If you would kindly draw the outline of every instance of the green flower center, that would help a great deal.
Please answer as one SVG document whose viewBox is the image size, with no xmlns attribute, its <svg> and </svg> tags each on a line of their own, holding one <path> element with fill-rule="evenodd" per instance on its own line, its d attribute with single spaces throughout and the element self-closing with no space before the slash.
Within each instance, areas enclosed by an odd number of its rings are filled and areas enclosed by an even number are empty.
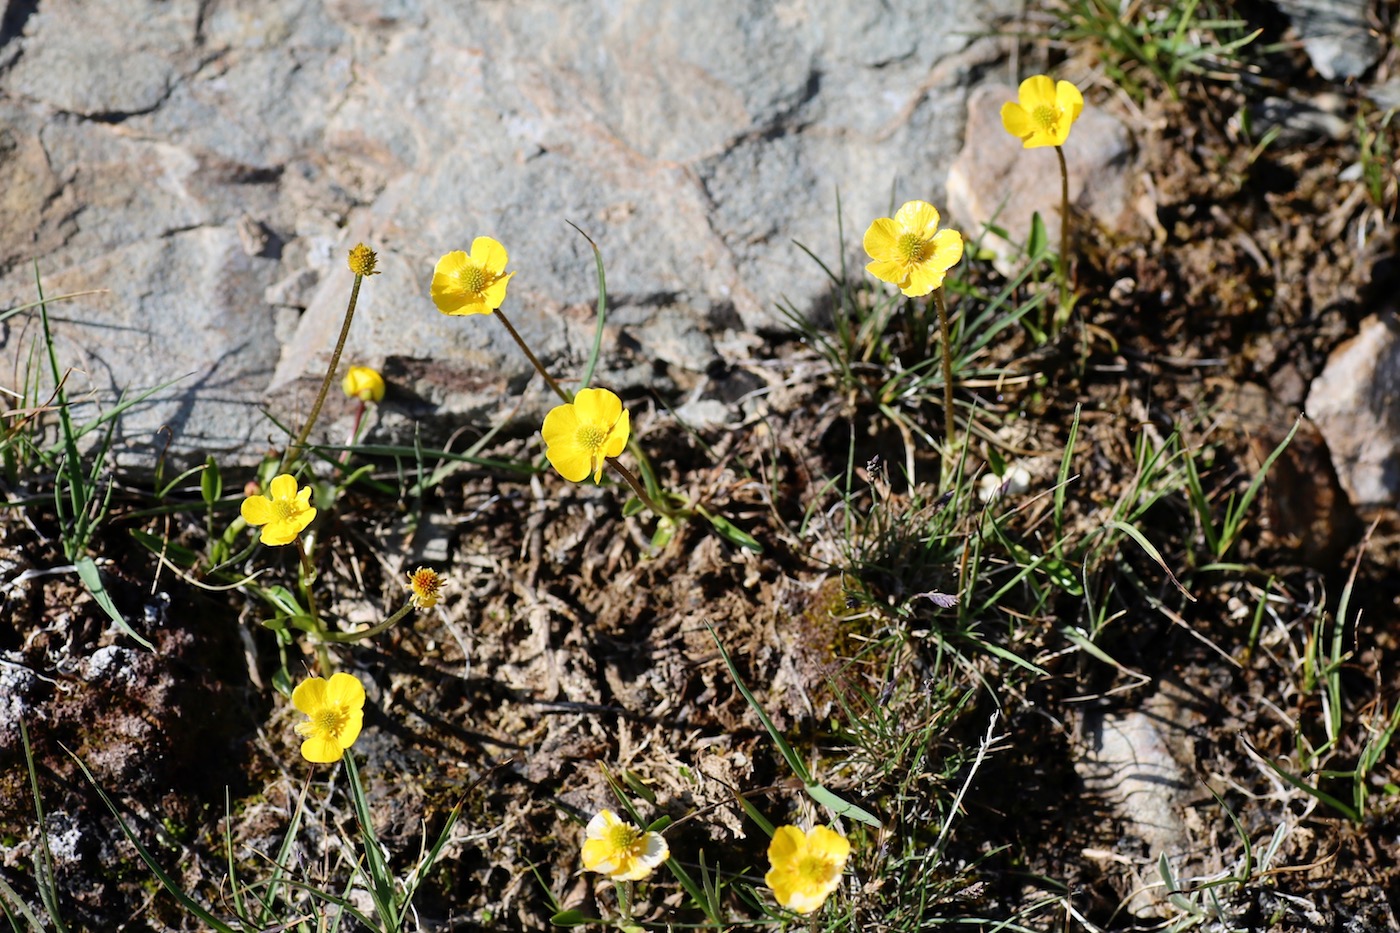
<svg viewBox="0 0 1400 933">
<path fill-rule="evenodd" d="M 612 827 L 608 837 L 608 842 L 614 853 L 635 856 L 639 854 L 639 844 L 643 834 L 634 827 L 624 824 L 619 824 Z"/>
<path fill-rule="evenodd" d="M 581 425 L 576 434 L 576 442 L 582 447 L 590 451 L 597 451 L 602 448 L 606 438 L 606 432 L 595 425 Z"/>
<path fill-rule="evenodd" d="M 324 735 L 331 738 L 337 738 L 346 724 L 348 717 L 344 708 L 327 706 L 317 711 L 311 718 L 314 733 Z"/>
<path fill-rule="evenodd" d="M 284 521 L 294 518 L 299 514 L 300 510 L 297 500 L 293 498 L 287 499 L 277 499 L 272 501 L 272 510 L 276 521 Z"/>
<path fill-rule="evenodd" d="M 460 288 L 469 294 L 478 295 L 490 284 L 490 278 L 485 269 L 473 265 L 469 265 L 458 272 L 458 283 Z"/>
<path fill-rule="evenodd" d="M 1034 108 L 1030 113 L 1031 118 L 1042 130 L 1053 132 L 1057 126 L 1060 116 L 1060 112 L 1058 108 L 1043 104 Z"/>
<path fill-rule="evenodd" d="M 905 233 L 900 236 L 895 246 L 902 261 L 906 263 L 917 263 L 922 261 L 925 257 L 926 242 L 915 233 Z"/>
<path fill-rule="evenodd" d="M 819 856 L 805 855 L 800 858 L 797 865 L 797 873 L 799 877 L 810 883 L 823 884 L 829 882 L 836 874 L 834 863 L 830 860 Z"/>
</svg>

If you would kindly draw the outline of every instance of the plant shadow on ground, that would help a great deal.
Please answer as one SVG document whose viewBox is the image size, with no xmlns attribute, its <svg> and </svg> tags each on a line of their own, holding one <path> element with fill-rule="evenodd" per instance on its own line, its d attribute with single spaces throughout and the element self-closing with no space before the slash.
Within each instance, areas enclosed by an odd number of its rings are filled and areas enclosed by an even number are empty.
<svg viewBox="0 0 1400 933">
<path fill-rule="evenodd" d="M 1154 182 L 1155 223 L 1123 235 L 1080 237 L 1077 320 L 1058 343 L 1039 348 L 1024 327 L 1006 330 L 978 363 L 1019 377 L 959 391 L 978 430 L 955 498 L 924 435 L 941 430 L 938 392 L 880 400 L 881 379 L 919 361 L 919 321 L 895 321 L 891 358 L 844 375 L 808 339 L 774 339 L 738 367 L 756 390 L 733 402 L 734 423 L 693 435 L 644 399 L 631 400 L 639 435 L 666 487 L 688 490 L 765 543 L 763 555 L 737 549 L 693 522 L 651 556 L 645 518 L 623 517 L 620 491 L 461 469 L 432 490 L 419 507 L 442 520 L 453 598 L 342 657 L 371 686 L 365 732 L 355 747 L 386 848 L 409 859 L 460 799 L 466 808 L 416 909 L 425 929 L 545 930 L 557 904 L 595 911 L 613 903 L 611 889 L 577 870 L 582 824 L 613 799 L 602 765 L 646 787 L 672 819 L 702 810 L 671 839 L 672 851 L 703 852 L 736 882 L 757 885 L 766 840 L 732 803 L 735 791 L 772 787 L 752 802 L 775 821 L 814 816 L 720 659 L 710 625 L 772 717 L 833 788 L 881 812 L 889 833 L 859 835 L 853 916 L 898 930 L 945 922 L 990 929 L 1010 917 L 1031 929 L 1211 926 L 1219 904 L 1240 929 L 1392 929 L 1400 889 L 1395 749 L 1376 763 L 1363 818 L 1351 821 L 1267 767 L 1273 761 L 1338 799 L 1379 718 L 1400 703 L 1393 610 L 1400 593 L 1400 522 L 1387 510 L 1365 543 L 1313 427 L 1304 425 L 1278 459 L 1232 552 L 1210 555 L 1184 464 L 1189 456 L 1212 507 L 1243 492 L 1287 433 L 1328 352 L 1396 281 L 1393 216 L 1359 251 L 1348 246 L 1367 208 L 1337 195 L 1335 167 L 1357 157 L 1352 139 L 1257 151 L 1240 144 L 1228 116 L 1251 103 L 1245 91 L 1187 83 L 1183 100 L 1147 99 L 1137 160 Z M 150 556 L 130 544 L 134 498 L 98 533 L 93 549 L 109 560 L 115 600 L 159 650 L 134 649 L 68 578 L 42 575 L 5 590 L 5 696 L 35 734 L 50 840 L 59 840 L 57 882 L 75 927 L 183 929 L 193 921 L 155 888 L 63 748 L 80 754 L 188 888 L 220 904 L 224 829 L 249 873 L 276 851 L 305 782 L 289 709 L 267 688 L 279 655 L 253 607 L 156 574 Z M 1226 878 L 1248 856 L 1254 869 L 1227 883 L 1157 891 L 1159 844 L 1085 761 L 1103 763 L 1101 735 L 1147 719 L 1182 770 L 1168 777 L 1181 817 L 1170 867 L 1180 878 Z M 401 505 L 352 491 L 336 509 L 337 560 L 321 569 L 333 618 L 380 618 L 400 594 Z M 0 870 L 15 889 L 33 898 L 34 821 L 15 724 L 0 721 Z M 329 858 L 349 817 L 342 789 L 332 779 L 295 852 L 308 871 Z M 5 556 L 19 569 L 63 563 L 40 508 L 6 519 Z M 971 490 L 997 457 L 1027 464 L 1028 487 L 983 504 Z M 1329 694 L 1316 674 L 1353 561 L 1358 566 Z M 1162 557 L 1107 531 L 1121 506 Z M 960 563 L 974 544 L 989 562 L 978 586 L 960 586 Z M 492 456 L 530 459 L 533 438 L 503 438 Z M 1002 284 L 985 266 L 969 262 L 966 282 L 993 290 Z"/>
</svg>

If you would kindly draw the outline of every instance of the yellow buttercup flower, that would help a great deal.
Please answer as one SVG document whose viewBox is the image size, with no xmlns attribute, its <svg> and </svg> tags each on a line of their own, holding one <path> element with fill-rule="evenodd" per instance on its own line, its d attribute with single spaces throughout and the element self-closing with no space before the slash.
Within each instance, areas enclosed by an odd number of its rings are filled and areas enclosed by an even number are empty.
<svg viewBox="0 0 1400 933">
<path fill-rule="evenodd" d="M 344 751 L 354 743 L 362 728 L 365 693 L 363 686 L 354 676 L 343 672 L 334 674 L 328 681 L 319 677 L 308 678 L 295 688 L 292 695 L 293 705 L 308 717 L 308 721 L 297 725 L 294 730 L 305 739 L 301 747 L 302 756 L 313 763 L 329 763 L 341 760 Z"/>
<path fill-rule="evenodd" d="M 669 857 L 669 848 L 664 838 L 656 832 L 645 832 L 621 819 L 610 810 L 602 810 L 587 823 L 585 842 L 582 849 L 582 859 L 585 870 L 601 873 L 619 881 L 640 880 L 650 875 L 652 871 Z"/>
<path fill-rule="evenodd" d="M 478 237 L 473 240 L 470 254 L 459 250 L 446 253 L 436 264 L 431 285 L 432 300 L 442 313 L 453 315 L 490 313 L 502 306 L 506 295 L 507 283 L 514 273 L 503 273 L 508 261 L 508 253 L 502 245 L 490 237 Z"/>
<path fill-rule="evenodd" d="M 441 600 L 441 591 L 445 583 L 442 577 L 432 569 L 424 567 L 420 567 L 408 576 L 409 581 L 406 587 L 411 593 L 410 600 L 415 608 L 422 610 L 432 608 Z"/>
<path fill-rule="evenodd" d="M 361 366 L 351 366 L 342 380 L 342 388 L 346 396 L 366 402 L 380 402 L 384 398 L 386 387 L 382 375 L 372 368 Z"/>
<path fill-rule="evenodd" d="M 874 220 L 864 235 L 863 246 L 873 261 L 865 267 L 869 273 L 879 279 L 897 285 L 905 296 L 914 297 L 926 295 L 942 285 L 946 272 L 962 258 L 963 241 L 960 233 L 951 229 L 938 231 L 939 213 L 930 203 L 915 199 L 902 205 L 894 217 Z"/>
<path fill-rule="evenodd" d="M 768 855 L 772 867 L 765 875 L 765 883 L 773 892 L 780 905 L 804 915 L 815 911 L 838 885 L 850 852 L 850 844 L 844 836 L 823 826 L 816 827 L 806 834 L 796 827 L 788 825 L 777 829 L 770 843 Z"/>
<path fill-rule="evenodd" d="M 240 509 L 243 519 L 251 526 L 262 526 L 260 540 L 264 545 L 277 546 L 291 544 L 315 517 L 318 511 L 309 504 L 312 490 L 309 485 L 299 491 L 294 477 L 289 474 L 279 474 L 269 484 L 269 495 L 249 495 L 243 502 Z"/>
<path fill-rule="evenodd" d="M 566 481 L 581 482 L 592 472 L 595 483 L 600 481 L 605 458 L 620 456 L 625 447 L 630 433 L 629 413 L 623 409 L 619 396 L 605 389 L 582 389 L 577 394 L 573 403 L 557 406 L 547 414 L 542 429 L 548 460 Z"/>
<path fill-rule="evenodd" d="M 1064 145 L 1072 125 L 1082 112 L 1084 104 L 1081 93 L 1072 83 L 1062 80 L 1057 82 L 1045 75 L 1035 75 L 1024 80 L 1019 87 L 1019 102 L 1006 102 L 1001 109 L 1001 116 L 1004 127 L 1008 133 L 1022 139 L 1024 148 Z"/>
</svg>

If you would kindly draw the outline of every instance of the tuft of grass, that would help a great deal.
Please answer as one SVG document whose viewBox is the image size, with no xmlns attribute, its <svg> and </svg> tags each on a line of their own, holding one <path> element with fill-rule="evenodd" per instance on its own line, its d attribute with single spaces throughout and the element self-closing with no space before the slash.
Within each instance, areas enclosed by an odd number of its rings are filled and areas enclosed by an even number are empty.
<svg viewBox="0 0 1400 933">
<path fill-rule="evenodd" d="M 1058 21 L 1052 33 L 1063 43 L 1094 49 L 1106 78 L 1141 103 L 1152 86 L 1166 92 L 1173 100 L 1180 98 L 1180 84 L 1188 78 L 1233 82 L 1248 68 L 1241 55 L 1262 33 L 1262 29 L 1250 29 L 1245 21 L 1226 16 L 1224 7 L 1209 0 L 1175 0 L 1166 4 L 1137 1 L 1121 3 L 1116 0 L 1062 0 L 1049 8 Z"/>
</svg>

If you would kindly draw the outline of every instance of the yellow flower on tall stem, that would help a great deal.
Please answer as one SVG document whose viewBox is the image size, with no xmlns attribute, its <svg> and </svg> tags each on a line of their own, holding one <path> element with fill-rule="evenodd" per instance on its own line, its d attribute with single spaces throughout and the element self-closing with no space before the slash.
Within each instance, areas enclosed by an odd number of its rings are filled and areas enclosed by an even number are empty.
<svg viewBox="0 0 1400 933">
<path fill-rule="evenodd" d="M 1081 115 L 1084 105 L 1082 95 L 1075 85 L 1065 80 L 1055 81 L 1047 75 L 1035 75 L 1024 80 L 1019 86 L 1018 101 L 1005 103 L 1000 111 L 1003 125 L 1008 133 L 1022 139 L 1024 149 L 1048 146 L 1061 146 L 1066 142 L 1073 123 Z"/>
<path fill-rule="evenodd" d="M 302 756 L 313 763 L 331 763 L 341 759 L 345 750 L 355 742 L 362 728 L 365 693 L 363 686 L 354 676 L 341 672 L 333 675 L 328 681 L 319 677 L 312 677 L 299 684 L 292 693 L 292 701 L 295 707 L 308 717 L 308 721 L 297 725 L 294 730 L 305 739 L 301 747 Z"/>
<path fill-rule="evenodd" d="M 1070 293 L 1068 244 L 1070 223 L 1068 171 L 1063 149 L 1073 124 L 1082 113 L 1084 106 L 1082 94 L 1072 83 L 1063 80 L 1055 81 L 1047 75 L 1035 75 L 1023 80 L 1018 89 L 1018 101 L 1002 104 L 1001 117 L 1005 131 L 1022 140 L 1023 148 L 1054 146 L 1059 166 L 1061 179 L 1061 229 L 1058 273 L 1061 296 L 1061 313 L 1068 315 Z M 1058 314 L 1051 321 L 1060 319 Z"/>
<path fill-rule="evenodd" d="M 253 526 L 262 526 L 260 540 L 264 545 L 277 546 L 291 544 L 316 516 L 317 510 L 309 504 L 312 491 L 310 485 L 298 491 L 296 479 L 291 474 L 279 474 L 269 484 L 269 495 L 249 495 L 242 504 L 240 511 L 243 519 Z"/>
<path fill-rule="evenodd" d="M 499 309 L 505 300 L 508 282 L 515 272 L 504 273 L 508 260 L 508 252 L 500 243 L 489 237 L 475 237 L 469 254 L 460 250 L 450 251 L 439 259 L 434 270 L 431 286 L 431 298 L 442 313 L 453 315 L 490 313 Z"/>
<path fill-rule="evenodd" d="M 765 883 L 773 892 L 780 905 L 802 914 L 809 914 L 818 909 L 838 886 L 850 853 L 850 842 L 842 835 L 824 826 L 818 826 L 805 834 L 795 826 L 788 825 L 777 829 L 770 843 L 768 854 L 771 867 L 765 876 Z"/>
<path fill-rule="evenodd" d="M 951 229 L 938 231 L 940 217 L 937 209 L 925 201 L 915 200 L 903 204 L 893 218 L 879 218 L 871 223 L 863 238 L 864 248 L 873 261 L 867 267 L 867 271 L 878 279 L 895 284 L 906 297 L 918 297 L 933 293 L 939 321 L 944 385 L 945 427 L 948 450 L 944 456 L 945 476 L 954 459 L 952 447 L 955 425 L 952 382 L 952 355 L 948 315 L 942 292 L 942 286 L 948 270 L 962 259 L 964 246 L 961 234 Z"/>
<path fill-rule="evenodd" d="M 592 474 L 595 482 L 600 482 L 605 460 L 619 456 L 625 448 L 630 432 L 629 414 L 623 407 L 619 397 L 607 389 L 582 389 L 577 393 L 573 402 L 555 407 L 546 416 L 542 429 L 548 461 L 569 482 L 580 482 Z"/>
<path fill-rule="evenodd" d="M 585 870 L 604 874 L 616 881 L 629 881 L 645 879 L 670 856 L 668 845 L 660 833 L 646 832 L 622 820 L 610 810 L 602 810 L 587 823 L 585 840 L 581 854 Z"/>
<path fill-rule="evenodd" d="M 925 296 L 942 285 L 947 270 L 957 263 L 963 255 L 963 242 L 961 234 L 953 230 L 938 230 L 940 218 L 937 209 L 925 201 L 915 200 L 906 203 L 897 211 L 894 218 L 879 218 L 871 223 L 864 236 L 863 243 L 865 250 L 872 260 L 866 270 L 877 279 L 895 284 L 905 296 L 914 297 Z"/>
</svg>

